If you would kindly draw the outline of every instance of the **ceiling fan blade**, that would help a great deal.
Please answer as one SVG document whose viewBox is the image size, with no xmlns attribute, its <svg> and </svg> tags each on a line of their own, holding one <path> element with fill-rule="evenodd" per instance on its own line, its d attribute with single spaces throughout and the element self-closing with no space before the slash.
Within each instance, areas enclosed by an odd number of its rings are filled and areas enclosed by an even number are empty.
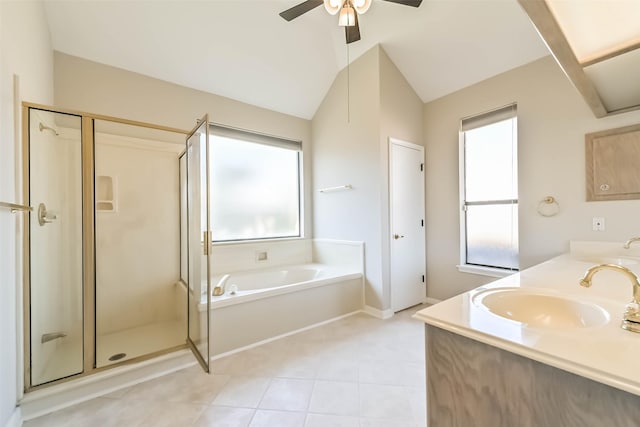
<svg viewBox="0 0 640 427">
<path fill-rule="evenodd" d="M 346 43 L 349 44 L 353 42 L 359 41 L 361 39 L 360 34 L 358 15 L 359 14 L 355 13 L 355 25 L 353 26 L 345 26 L 345 29 Z"/>
<path fill-rule="evenodd" d="M 422 2 L 422 0 L 383 0 L 385 1 L 399 4 L 409 6 L 416 7 L 416 8 L 420 6 Z"/>
<path fill-rule="evenodd" d="M 323 4 L 323 0 L 307 0 L 295 6 L 280 13 L 279 15 L 287 21 L 290 21 L 311 10 Z"/>
</svg>

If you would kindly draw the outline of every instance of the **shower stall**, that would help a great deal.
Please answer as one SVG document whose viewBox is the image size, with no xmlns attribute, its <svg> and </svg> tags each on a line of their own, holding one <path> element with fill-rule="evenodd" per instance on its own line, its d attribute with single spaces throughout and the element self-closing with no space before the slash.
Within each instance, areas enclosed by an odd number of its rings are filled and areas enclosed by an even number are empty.
<svg viewBox="0 0 640 427">
<path fill-rule="evenodd" d="M 24 270 L 25 390 L 31 390 L 180 349 L 190 347 L 208 372 L 209 350 L 209 260 L 210 244 L 208 180 L 208 137 L 205 116 L 192 132 L 121 119 L 25 103 L 23 107 L 23 169 L 24 199 L 30 208 L 24 232 Z"/>
</svg>

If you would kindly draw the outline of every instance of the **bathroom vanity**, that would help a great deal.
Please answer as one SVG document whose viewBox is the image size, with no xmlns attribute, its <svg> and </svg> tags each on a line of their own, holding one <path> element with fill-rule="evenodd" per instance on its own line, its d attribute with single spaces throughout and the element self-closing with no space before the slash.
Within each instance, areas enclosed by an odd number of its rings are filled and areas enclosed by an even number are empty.
<svg viewBox="0 0 640 427">
<path fill-rule="evenodd" d="M 629 278 L 617 271 L 602 270 L 596 273 L 589 288 L 579 284 L 587 269 L 598 264 L 621 265 L 640 275 L 640 246 L 625 250 L 620 243 L 572 242 L 570 252 L 518 273 L 483 286 L 420 311 L 414 317 L 426 323 L 427 417 L 429 426 L 640 426 L 640 334 L 623 330 L 620 326 L 626 304 L 632 299 L 633 287 Z"/>
</svg>

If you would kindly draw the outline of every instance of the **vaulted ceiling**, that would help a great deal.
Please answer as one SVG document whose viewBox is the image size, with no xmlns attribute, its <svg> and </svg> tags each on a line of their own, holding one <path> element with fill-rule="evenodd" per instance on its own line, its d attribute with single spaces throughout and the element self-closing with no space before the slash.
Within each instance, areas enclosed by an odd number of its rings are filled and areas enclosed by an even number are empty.
<svg viewBox="0 0 640 427">
<path fill-rule="evenodd" d="M 284 20 L 277 14 L 303 0 L 103 0 L 49 0 L 44 3 L 54 49 L 62 52 L 306 119 L 312 118 L 338 72 L 347 64 L 377 44 L 381 45 L 422 100 L 427 102 L 546 55 L 548 50 L 515 0 L 424 0 L 419 9 L 378 0 L 374 0 L 370 10 L 360 18 L 361 40 L 346 46 L 343 29 L 337 26 L 337 18 L 319 7 L 290 22 Z"/>
</svg>

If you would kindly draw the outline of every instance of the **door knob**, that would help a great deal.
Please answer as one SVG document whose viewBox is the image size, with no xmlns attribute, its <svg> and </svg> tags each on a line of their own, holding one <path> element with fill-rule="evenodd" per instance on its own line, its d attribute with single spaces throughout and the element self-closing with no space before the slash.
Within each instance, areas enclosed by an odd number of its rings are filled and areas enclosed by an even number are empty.
<svg viewBox="0 0 640 427">
<path fill-rule="evenodd" d="M 403 235 L 394 234 L 394 239 L 397 239 L 395 240 L 406 237 Z"/>
</svg>

